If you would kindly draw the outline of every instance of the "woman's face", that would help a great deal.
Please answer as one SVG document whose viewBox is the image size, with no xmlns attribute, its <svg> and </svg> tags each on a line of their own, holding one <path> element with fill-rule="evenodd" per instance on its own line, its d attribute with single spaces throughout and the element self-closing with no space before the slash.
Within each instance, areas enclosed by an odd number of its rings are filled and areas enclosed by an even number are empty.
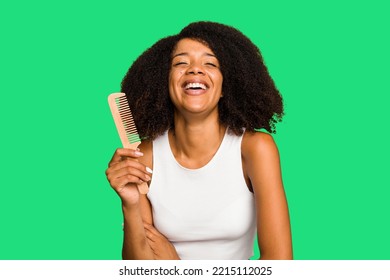
<svg viewBox="0 0 390 280">
<path fill-rule="evenodd" d="M 219 62 L 212 51 L 205 45 L 198 41 L 186 38 L 179 41 L 173 51 L 171 67 L 169 77 L 169 87 L 170 97 L 177 110 L 182 113 L 209 113 L 218 110 L 217 104 L 221 96 L 223 77 L 220 68 Z"/>
</svg>

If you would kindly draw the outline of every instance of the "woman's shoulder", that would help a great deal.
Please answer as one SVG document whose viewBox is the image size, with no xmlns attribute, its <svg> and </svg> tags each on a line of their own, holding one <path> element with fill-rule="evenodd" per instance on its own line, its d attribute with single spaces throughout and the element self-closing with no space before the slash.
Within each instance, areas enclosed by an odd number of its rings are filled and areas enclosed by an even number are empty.
<svg viewBox="0 0 390 280">
<path fill-rule="evenodd" d="M 241 147 L 241 151 L 244 161 L 250 166 L 254 164 L 270 163 L 272 161 L 279 161 L 279 154 L 277 146 L 273 138 L 270 134 L 263 132 L 250 132 L 246 131 L 243 136 Z"/>
<path fill-rule="evenodd" d="M 243 169 L 244 173 L 249 179 L 254 193 L 260 193 L 260 186 L 274 186 L 275 183 L 274 179 L 278 180 L 280 177 L 280 161 L 278 149 L 272 135 L 262 132 L 245 132 L 242 142 L 241 151 L 243 162 Z"/>
</svg>

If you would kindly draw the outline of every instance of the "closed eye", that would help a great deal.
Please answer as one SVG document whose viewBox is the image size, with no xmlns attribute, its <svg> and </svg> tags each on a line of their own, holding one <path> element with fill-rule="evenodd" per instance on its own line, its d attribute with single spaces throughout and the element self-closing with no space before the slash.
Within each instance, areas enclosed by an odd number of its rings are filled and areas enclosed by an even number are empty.
<svg viewBox="0 0 390 280">
<path fill-rule="evenodd" d="M 216 64 L 208 62 L 207 64 L 206 62 L 206 65 L 214 67 L 218 67 Z"/>
<path fill-rule="evenodd" d="M 185 65 L 188 63 L 184 62 L 177 62 L 172 65 L 174 66 Z"/>
</svg>

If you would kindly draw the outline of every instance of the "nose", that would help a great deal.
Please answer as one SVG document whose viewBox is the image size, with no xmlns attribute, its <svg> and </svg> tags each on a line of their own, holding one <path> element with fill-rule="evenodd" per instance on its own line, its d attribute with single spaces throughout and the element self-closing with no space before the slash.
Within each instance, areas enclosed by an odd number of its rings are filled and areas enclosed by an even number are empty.
<svg viewBox="0 0 390 280">
<path fill-rule="evenodd" d="M 189 68 L 187 69 L 187 73 L 189 74 L 193 74 L 195 75 L 200 74 L 204 74 L 204 70 L 202 68 L 199 64 L 191 64 Z"/>
</svg>

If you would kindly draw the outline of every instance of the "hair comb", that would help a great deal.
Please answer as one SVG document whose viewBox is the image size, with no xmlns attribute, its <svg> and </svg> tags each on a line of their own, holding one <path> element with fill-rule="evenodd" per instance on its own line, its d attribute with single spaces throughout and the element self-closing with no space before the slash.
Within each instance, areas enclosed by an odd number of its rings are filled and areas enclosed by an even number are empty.
<svg viewBox="0 0 390 280">
<path fill-rule="evenodd" d="M 113 93 L 108 96 L 108 101 L 115 124 L 123 147 L 136 150 L 141 142 L 128 102 L 125 93 Z M 148 186 L 145 182 L 138 185 L 138 189 L 141 194 L 145 194 L 148 193 Z"/>
</svg>

